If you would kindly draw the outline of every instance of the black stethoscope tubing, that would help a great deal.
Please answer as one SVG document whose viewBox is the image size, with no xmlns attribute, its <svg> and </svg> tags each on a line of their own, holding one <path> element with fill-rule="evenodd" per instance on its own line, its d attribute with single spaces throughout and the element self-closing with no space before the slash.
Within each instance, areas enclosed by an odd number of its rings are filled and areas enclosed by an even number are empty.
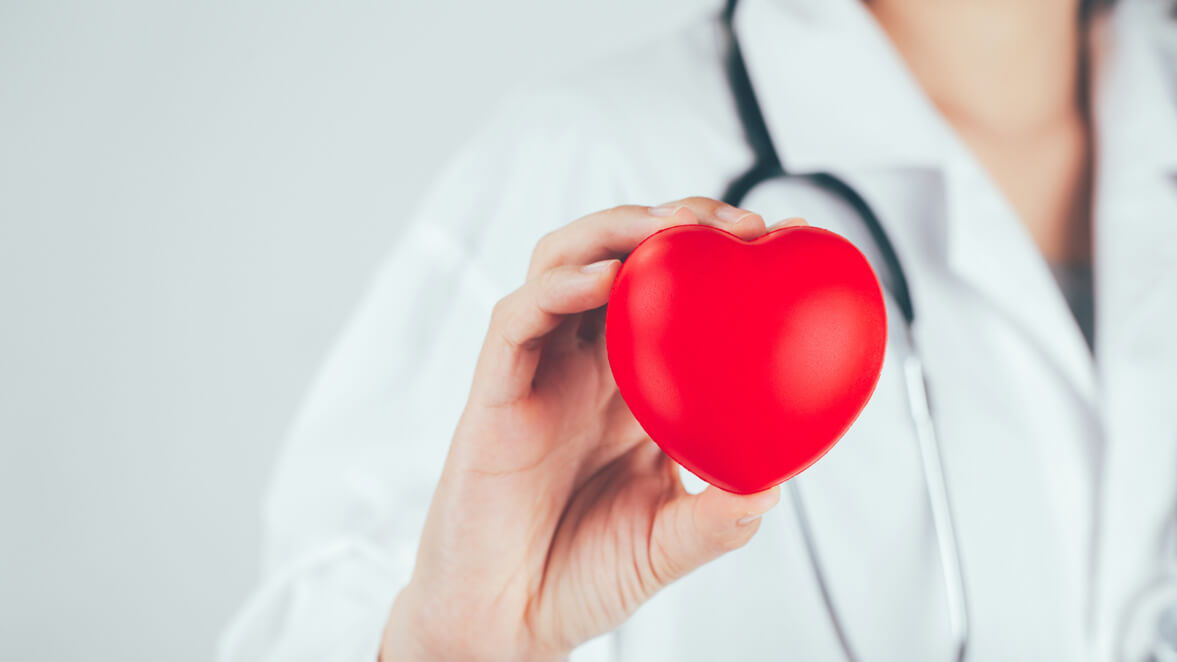
<svg viewBox="0 0 1177 662">
<path fill-rule="evenodd" d="M 923 367 L 916 347 L 914 330 L 915 312 L 906 275 L 894 247 L 874 210 L 858 192 L 842 179 L 828 172 L 790 173 L 785 167 L 773 143 L 745 65 L 733 24 L 737 0 L 727 0 L 722 19 L 726 40 L 725 73 L 746 141 L 755 154 L 752 166 L 730 182 L 722 196 L 724 202 L 739 207 L 750 191 L 762 182 L 779 178 L 804 179 L 851 206 L 871 236 L 890 281 L 887 288 L 901 313 L 910 350 L 904 360 L 903 371 L 945 583 L 949 618 L 953 639 L 951 658 L 959 662 L 965 658 L 970 638 L 969 614 L 959 547 L 938 439 L 935 433 Z M 800 489 L 794 479 L 787 484 L 805 548 L 836 638 L 846 659 L 855 662 L 861 659 L 855 651 L 831 591 L 828 575 L 819 555 Z"/>
<path fill-rule="evenodd" d="M 875 243 L 888 274 L 892 280 L 888 289 L 899 307 L 905 322 L 909 327 L 914 323 L 915 313 L 904 269 L 888 236 L 874 211 L 862 196 L 841 178 L 827 172 L 791 173 L 785 168 L 772 141 L 748 73 L 733 26 L 733 20 L 737 0 L 727 0 L 722 18 L 727 42 L 725 64 L 726 76 L 747 143 L 753 150 L 755 158 L 752 166 L 729 184 L 722 196 L 724 202 L 739 207 L 749 192 L 758 185 L 771 179 L 788 177 L 803 178 L 849 204 L 860 217 Z"/>
</svg>

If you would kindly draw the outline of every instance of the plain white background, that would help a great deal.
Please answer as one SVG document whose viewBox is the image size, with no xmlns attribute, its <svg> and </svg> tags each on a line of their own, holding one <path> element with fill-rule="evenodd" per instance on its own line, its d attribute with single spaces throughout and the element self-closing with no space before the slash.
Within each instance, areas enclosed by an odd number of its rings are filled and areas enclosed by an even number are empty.
<svg viewBox="0 0 1177 662">
<path fill-rule="evenodd" d="M 0 660 L 194 661 L 212 658 L 216 636 L 256 580 L 259 505 L 282 435 L 317 364 L 428 180 L 501 95 L 513 86 L 638 42 L 717 7 L 712 0 L 572 3 L 512 2 L 337 2 L 121 0 L 111 2 L 0 0 Z"/>
</svg>

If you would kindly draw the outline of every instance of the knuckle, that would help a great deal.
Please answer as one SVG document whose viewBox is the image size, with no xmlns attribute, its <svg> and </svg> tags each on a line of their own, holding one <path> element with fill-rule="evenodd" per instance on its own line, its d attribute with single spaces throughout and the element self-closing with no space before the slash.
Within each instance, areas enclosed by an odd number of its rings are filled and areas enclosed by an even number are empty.
<svg viewBox="0 0 1177 662">
<path fill-rule="evenodd" d="M 520 350 L 532 349 L 541 343 L 541 339 L 528 337 L 526 329 L 526 321 L 531 312 L 530 306 L 540 307 L 537 287 L 525 285 L 494 303 L 491 313 L 490 332 L 511 347 Z M 550 272 L 546 272 L 539 277 L 546 278 L 550 276 Z"/>
<path fill-rule="evenodd" d="M 551 302 L 557 291 L 557 269 L 550 269 L 539 274 L 538 279 L 533 288 L 531 288 L 528 297 L 528 305 L 545 313 L 552 312 Z"/>
<path fill-rule="evenodd" d="M 538 239 L 532 252 L 532 264 L 550 259 L 554 254 L 559 241 L 558 230 L 554 230 L 544 234 Z"/>
<path fill-rule="evenodd" d="M 536 283 L 533 292 L 532 300 L 537 306 L 541 303 L 543 298 L 543 294 L 553 289 L 556 283 L 558 274 L 561 268 L 557 267 L 546 270 L 538 274 Z"/>
<path fill-rule="evenodd" d="M 512 304 L 511 299 L 512 295 L 507 295 L 496 302 L 492 308 L 491 313 L 491 327 L 500 327 L 504 326 L 510 314 L 510 309 Z"/>
</svg>

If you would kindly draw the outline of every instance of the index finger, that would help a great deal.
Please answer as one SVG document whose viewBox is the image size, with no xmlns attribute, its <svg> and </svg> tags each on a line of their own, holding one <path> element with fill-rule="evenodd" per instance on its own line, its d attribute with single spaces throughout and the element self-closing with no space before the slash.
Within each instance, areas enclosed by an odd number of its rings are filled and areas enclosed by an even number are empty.
<svg viewBox="0 0 1177 662">
<path fill-rule="evenodd" d="M 553 231 L 541 238 L 534 249 L 528 271 L 528 279 L 561 265 L 588 264 L 604 258 L 625 256 L 647 237 L 663 229 L 679 225 L 698 224 L 698 217 L 688 208 L 682 205 L 672 209 L 656 208 L 634 205 L 624 205 L 587 215 Z"/>
<path fill-rule="evenodd" d="M 694 197 L 654 207 L 631 205 L 617 207 L 585 216 L 544 236 L 536 246 L 528 273 L 528 278 L 558 266 L 572 264 L 581 265 L 607 258 L 623 257 L 634 249 L 641 241 L 660 230 L 679 225 L 705 224 L 720 227 L 748 239 L 763 233 L 765 229 L 763 220 L 759 215 L 708 198 Z"/>
</svg>

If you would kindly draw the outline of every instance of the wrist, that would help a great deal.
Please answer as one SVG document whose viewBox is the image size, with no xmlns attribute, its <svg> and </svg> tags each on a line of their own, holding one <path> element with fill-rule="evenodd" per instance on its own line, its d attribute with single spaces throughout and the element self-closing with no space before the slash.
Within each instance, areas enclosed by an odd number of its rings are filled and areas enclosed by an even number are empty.
<svg viewBox="0 0 1177 662">
<path fill-rule="evenodd" d="M 536 662 L 559 662 L 567 659 L 567 653 L 557 653 L 544 646 L 519 638 L 519 632 L 481 631 L 477 623 L 486 623 L 480 619 L 463 619 L 463 623 L 448 624 L 443 622 L 451 619 L 433 617 L 448 611 L 431 609 L 427 603 L 414 598 L 415 592 L 411 584 L 401 591 L 394 601 L 385 629 L 380 649 L 379 662 L 433 662 L 437 660 L 461 660 L 465 662 L 497 662 L 502 660 Z"/>
</svg>

